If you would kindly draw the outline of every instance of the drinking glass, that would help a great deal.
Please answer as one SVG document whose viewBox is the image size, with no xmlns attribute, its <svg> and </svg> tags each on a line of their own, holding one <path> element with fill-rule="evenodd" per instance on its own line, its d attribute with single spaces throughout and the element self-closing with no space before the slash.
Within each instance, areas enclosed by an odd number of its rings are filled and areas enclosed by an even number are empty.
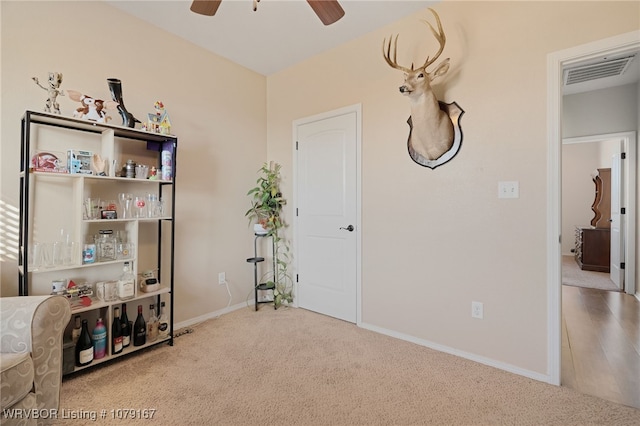
<svg viewBox="0 0 640 426">
<path fill-rule="evenodd" d="M 158 212 L 158 195 L 156 194 L 149 193 L 146 195 L 147 211 L 147 215 L 149 218 L 158 217 L 161 215 Z"/>
<path fill-rule="evenodd" d="M 86 220 L 92 220 L 100 218 L 100 198 L 86 198 L 84 202 L 84 207 L 83 218 Z"/>
<path fill-rule="evenodd" d="M 145 218 L 146 216 L 147 209 L 146 208 L 146 200 L 144 196 L 135 196 L 134 204 L 135 214 L 134 216 L 138 218 Z"/>
<path fill-rule="evenodd" d="M 133 201 L 133 195 L 130 193 L 119 193 L 119 201 L 121 209 L 121 213 L 120 217 L 124 219 L 128 219 L 132 218 L 132 214 L 131 209 Z"/>
</svg>

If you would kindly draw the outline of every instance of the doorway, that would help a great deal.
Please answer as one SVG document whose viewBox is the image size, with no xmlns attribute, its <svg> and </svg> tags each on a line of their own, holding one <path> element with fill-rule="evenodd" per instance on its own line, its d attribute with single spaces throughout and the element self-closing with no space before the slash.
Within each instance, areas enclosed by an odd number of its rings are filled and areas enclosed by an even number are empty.
<svg viewBox="0 0 640 426">
<path fill-rule="evenodd" d="M 356 105 L 294 121 L 294 192 L 295 210 L 294 257 L 296 265 L 296 298 L 299 307 L 354 323 L 360 323 L 360 182 L 361 105 Z"/>
<path fill-rule="evenodd" d="M 561 122 L 562 100 L 562 73 L 564 68 L 603 55 L 621 55 L 638 51 L 640 47 L 640 30 L 549 54 L 547 63 L 548 83 L 548 142 L 549 146 L 548 171 L 548 214 L 547 239 L 548 243 L 547 272 L 548 307 L 548 364 L 549 382 L 557 385 L 561 385 L 562 327 L 562 277 L 561 258 L 562 254 L 561 241 L 562 232 L 561 219 L 561 145 L 562 135 Z M 625 254 L 630 260 L 627 273 L 635 275 L 636 254 L 633 248 Z M 630 226 L 636 227 L 635 207 L 627 219 Z M 635 293 L 635 289 L 629 285 L 627 291 Z"/>
</svg>

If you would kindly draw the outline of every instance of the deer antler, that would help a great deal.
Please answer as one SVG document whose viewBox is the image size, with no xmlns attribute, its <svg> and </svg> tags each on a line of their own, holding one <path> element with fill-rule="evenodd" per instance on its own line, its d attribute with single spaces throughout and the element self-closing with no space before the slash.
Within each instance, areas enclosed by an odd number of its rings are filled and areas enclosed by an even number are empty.
<svg viewBox="0 0 640 426">
<path fill-rule="evenodd" d="M 440 47 L 438 51 L 435 56 L 431 59 L 427 58 L 424 64 L 421 68 L 425 68 L 435 62 L 439 57 L 443 51 L 446 43 L 446 37 L 444 32 L 442 26 L 439 16 L 433 9 L 429 8 L 429 9 L 435 16 L 438 27 L 438 31 L 437 33 L 431 24 L 427 21 L 423 20 L 429 26 L 431 31 L 436 39 L 439 43 Z"/>
<path fill-rule="evenodd" d="M 397 60 L 397 48 L 398 34 L 395 37 L 391 36 L 388 43 L 386 41 L 386 37 L 383 41 L 383 55 L 385 60 L 391 67 L 408 73 L 414 70 L 413 63 L 411 69 L 398 65 Z M 446 43 L 446 39 L 439 16 L 433 9 L 429 8 L 429 9 L 435 16 L 438 27 L 438 33 L 428 21 L 423 20 L 429 27 L 434 36 L 441 46 L 435 56 L 431 60 L 428 56 L 423 66 L 416 69 L 424 69 L 435 62 L 442 53 Z M 392 49 L 391 50 L 392 40 L 393 42 L 393 59 L 391 59 L 391 55 Z"/>
<path fill-rule="evenodd" d="M 387 45 L 386 41 L 386 37 L 383 41 L 383 55 L 385 60 L 392 68 L 397 69 L 403 71 L 407 73 L 411 71 L 411 70 L 405 67 L 401 66 L 397 64 L 397 47 L 398 35 L 396 35 L 394 40 L 393 36 L 391 36 Z M 393 61 L 391 58 L 391 49 L 392 39 L 394 43 L 393 52 Z"/>
</svg>

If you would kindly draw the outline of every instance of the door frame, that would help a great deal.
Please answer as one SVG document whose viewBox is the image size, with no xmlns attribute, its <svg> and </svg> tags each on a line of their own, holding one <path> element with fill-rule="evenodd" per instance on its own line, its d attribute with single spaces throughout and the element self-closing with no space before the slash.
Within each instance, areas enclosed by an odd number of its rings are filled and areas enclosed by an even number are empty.
<svg viewBox="0 0 640 426">
<path fill-rule="evenodd" d="M 626 203 L 626 209 L 623 233 L 625 238 L 624 245 L 626 262 L 624 272 L 624 293 L 635 295 L 638 284 L 635 282 L 636 266 L 636 241 L 635 237 L 636 231 L 636 219 L 637 215 L 636 206 L 636 199 L 637 141 L 637 136 L 635 131 L 623 132 L 567 138 L 562 139 L 561 144 L 569 144 L 592 143 L 613 140 L 624 140 L 624 151 L 627 157 L 627 162 L 624 166 L 623 171 L 623 192 Z M 562 158 L 559 163 L 562 164 Z"/>
<path fill-rule="evenodd" d="M 548 135 L 547 188 L 547 326 L 547 373 L 549 384 L 561 385 L 561 309 L 562 305 L 561 292 L 561 156 L 562 129 L 561 125 L 562 103 L 562 70 L 567 66 L 603 55 L 622 54 L 640 50 L 640 31 L 631 32 L 547 54 L 547 131 Z"/>
<path fill-rule="evenodd" d="M 298 218 L 296 214 L 296 209 L 298 205 L 298 186 L 299 166 L 296 146 L 297 144 L 297 130 L 298 126 L 315 122 L 346 114 L 355 112 L 356 116 L 356 216 L 355 224 L 356 231 L 356 324 L 360 327 L 362 320 L 362 259 L 361 255 L 362 241 L 362 193 L 362 104 L 359 103 L 295 120 L 292 123 L 293 190 L 293 260 L 294 272 L 297 273 L 298 269 L 298 254 L 299 242 L 298 229 Z M 297 279 L 294 282 L 294 294 L 298 293 L 298 284 Z M 296 298 L 294 306 L 298 307 L 298 302 Z"/>
</svg>

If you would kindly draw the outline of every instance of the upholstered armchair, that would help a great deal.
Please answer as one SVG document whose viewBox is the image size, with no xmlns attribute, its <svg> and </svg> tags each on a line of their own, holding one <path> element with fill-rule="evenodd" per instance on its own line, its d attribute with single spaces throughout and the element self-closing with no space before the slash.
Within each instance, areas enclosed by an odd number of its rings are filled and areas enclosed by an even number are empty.
<svg viewBox="0 0 640 426">
<path fill-rule="evenodd" d="M 60 392 L 62 377 L 62 354 L 63 334 L 71 316 L 70 304 L 63 296 L 25 296 L 21 297 L 0 297 L 0 400 L 1 406 L 0 421 L 3 425 L 24 424 L 46 424 L 55 419 L 55 414 L 59 408 Z"/>
</svg>

